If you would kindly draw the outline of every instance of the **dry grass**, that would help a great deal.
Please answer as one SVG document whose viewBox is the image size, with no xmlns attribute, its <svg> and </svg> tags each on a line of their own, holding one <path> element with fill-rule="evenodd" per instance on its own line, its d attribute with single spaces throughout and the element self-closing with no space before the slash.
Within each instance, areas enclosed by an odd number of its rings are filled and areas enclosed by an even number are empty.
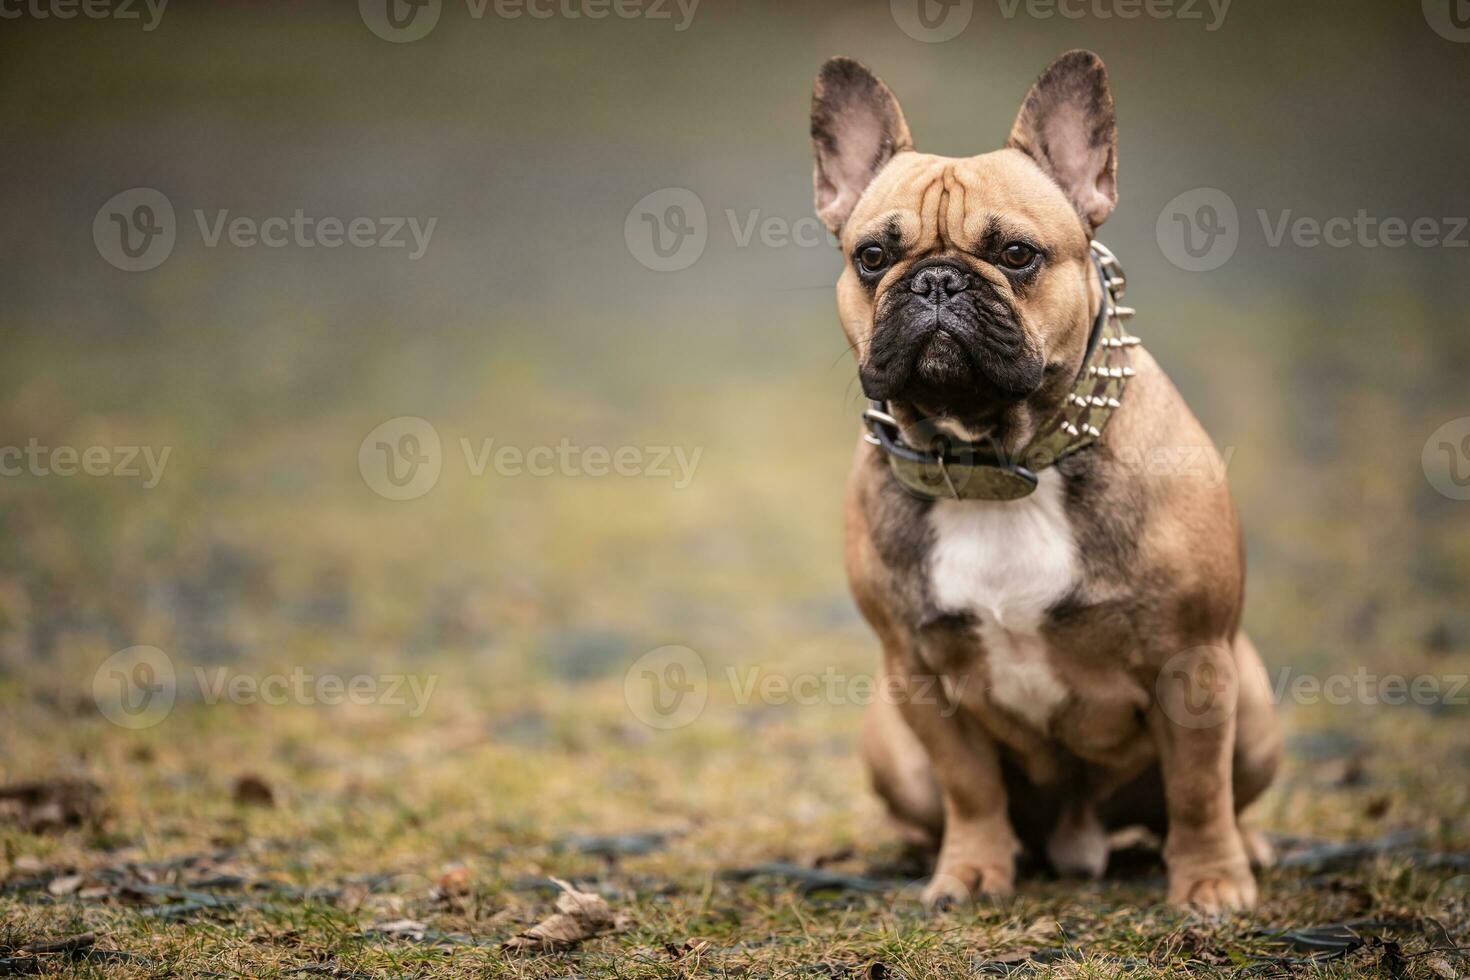
<svg viewBox="0 0 1470 980">
<path fill-rule="evenodd" d="M 17 967 L 75 976 L 957 976 L 1038 955 L 1025 969 L 1044 976 L 1302 973 L 1329 976 L 1466 974 L 1470 962 L 1430 953 L 1436 921 L 1466 945 L 1465 868 L 1432 855 L 1470 850 L 1470 731 L 1463 706 L 1285 706 L 1294 739 L 1284 777 L 1256 811 L 1256 824 L 1288 837 L 1363 841 L 1412 830 L 1390 853 L 1268 872 L 1258 911 L 1226 922 L 1199 922 L 1162 908 L 1158 858 L 1134 853 L 1102 884 L 1064 883 L 1030 872 L 1013 902 L 927 918 L 914 901 L 924 869 L 906 862 L 884 829 L 853 750 L 860 707 L 840 697 L 805 705 L 739 697 L 750 676 L 864 675 L 875 646 L 844 595 L 835 503 L 856 417 L 844 367 L 811 381 L 837 353 L 824 349 L 789 378 L 709 377 L 612 393 L 502 357 L 490 368 L 467 368 L 440 386 L 481 393 L 462 405 L 421 401 L 445 442 L 445 474 L 428 497 L 398 504 L 371 494 L 354 467 L 358 442 L 383 416 L 373 403 L 298 409 L 287 420 L 194 418 L 167 400 L 87 413 L 55 382 L 25 386 L 6 407 L 5 428 L 59 444 L 108 439 L 174 445 L 172 468 L 155 491 L 92 479 L 8 481 L 0 517 L 11 545 L 0 575 L 0 776 L 6 782 L 76 773 L 100 785 L 105 812 L 85 826 L 39 832 L 0 822 L 0 942 Z M 1446 509 L 1410 479 L 1361 483 L 1380 519 L 1362 523 L 1360 497 L 1281 498 L 1265 460 L 1307 472 L 1268 426 L 1237 454 L 1231 472 L 1259 555 L 1249 620 L 1269 663 L 1298 671 L 1463 676 L 1470 661 L 1463 620 L 1447 600 L 1466 567 Z M 583 444 L 704 446 L 698 478 L 685 490 L 659 479 L 472 477 L 460 457 L 459 437 L 551 446 L 566 434 Z M 426 707 L 207 703 L 194 672 L 406 674 L 433 688 Z M 650 730 L 625 704 L 624 675 L 641 653 L 668 643 L 697 649 L 709 670 L 709 703 L 697 721 L 673 731 Z M 135 731 L 106 722 L 90 695 L 99 663 L 130 644 L 156 645 L 173 658 L 181 696 L 166 721 Z M 605 895 L 633 924 L 562 954 L 507 955 L 499 944 L 552 911 L 552 875 Z M 1387 940 L 1310 967 L 1257 957 L 1306 956 L 1272 943 L 1282 930 L 1346 921 Z M 773 861 L 863 876 L 858 891 L 735 872 Z M 29 943 L 83 932 L 128 957 L 17 953 Z M 573 835 L 664 833 L 647 854 L 588 854 Z M 68 364 L 93 393 L 115 351 Z M 236 782 L 249 775 L 269 786 L 274 805 L 236 801 Z M 1271 390 L 1262 385 L 1239 417 L 1272 416 Z M 403 919 L 422 923 L 428 940 L 372 931 Z M 1360 460 L 1344 454 L 1324 465 L 1346 480 Z"/>
</svg>

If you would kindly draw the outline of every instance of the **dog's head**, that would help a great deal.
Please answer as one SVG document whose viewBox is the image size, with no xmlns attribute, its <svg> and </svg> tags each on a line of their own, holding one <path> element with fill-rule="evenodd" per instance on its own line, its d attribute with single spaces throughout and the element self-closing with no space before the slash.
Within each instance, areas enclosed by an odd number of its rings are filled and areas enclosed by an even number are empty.
<svg viewBox="0 0 1470 980">
<path fill-rule="evenodd" d="M 1023 103 L 1004 149 L 964 159 L 916 153 L 899 103 L 885 84 L 856 61 L 837 57 L 824 65 L 815 83 L 811 119 L 817 213 L 842 243 L 845 267 L 838 285 L 839 314 L 849 341 L 857 352 L 863 391 L 914 416 L 954 421 L 971 438 L 1003 426 L 1012 433 L 1035 427 L 1070 389 L 1085 354 L 1088 332 L 1102 295 L 1089 256 L 1089 239 L 1116 203 L 1116 150 L 1113 102 L 1102 61 L 1092 52 L 1074 51 L 1060 57 L 1037 80 Z"/>
</svg>

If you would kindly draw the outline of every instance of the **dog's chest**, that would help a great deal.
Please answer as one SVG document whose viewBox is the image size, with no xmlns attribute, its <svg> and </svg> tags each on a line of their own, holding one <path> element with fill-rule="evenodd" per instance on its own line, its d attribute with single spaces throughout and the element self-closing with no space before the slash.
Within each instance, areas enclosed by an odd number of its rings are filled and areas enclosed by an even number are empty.
<svg viewBox="0 0 1470 980">
<path fill-rule="evenodd" d="M 934 536 L 929 560 L 930 596 L 940 612 L 973 614 L 986 655 L 989 699 L 1042 731 L 1068 694 L 1040 632 L 1047 610 L 1068 594 L 1078 581 L 1079 565 L 1072 529 L 1066 515 L 1060 475 L 1051 470 L 1044 472 L 1034 494 L 1017 501 L 938 501 L 927 516 Z"/>
</svg>

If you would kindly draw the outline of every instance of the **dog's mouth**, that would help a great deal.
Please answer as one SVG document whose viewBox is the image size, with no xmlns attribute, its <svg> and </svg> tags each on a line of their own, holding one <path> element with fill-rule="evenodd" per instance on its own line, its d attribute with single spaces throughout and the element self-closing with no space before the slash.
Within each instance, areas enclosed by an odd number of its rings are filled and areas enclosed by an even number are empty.
<svg viewBox="0 0 1470 980">
<path fill-rule="evenodd" d="M 1035 392 L 1042 382 L 1044 363 L 1009 304 L 987 286 L 956 285 L 956 278 L 948 277 L 952 289 L 924 288 L 925 283 L 900 283 L 888 291 L 880 306 L 868 352 L 859 369 L 864 394 L 879 401 L 900 401 L 923 407 L 928 412 L 973 420 L 996 415 Z"/>
<path fill-rule="evenodd" d="M 935 387 L 963 384 L 970 375 L 971 367 L 969 355 L 961 341 L 944 327 L 938 327 L 921 343 L 913 373 L 926 384 Z"/>
</svg>

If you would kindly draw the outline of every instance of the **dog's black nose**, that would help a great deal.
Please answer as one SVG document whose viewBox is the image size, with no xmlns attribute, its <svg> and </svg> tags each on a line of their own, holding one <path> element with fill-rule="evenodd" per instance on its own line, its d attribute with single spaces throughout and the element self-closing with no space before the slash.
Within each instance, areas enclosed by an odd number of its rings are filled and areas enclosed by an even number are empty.
<svg viewBox="0 0 1470 980">
<path fill-rule="evenodd" d="M 956 269 L 946 266 L 930 266 L 919 271 L 912 279 L 910 285 L 911 291 L 922 296 L 931 297 L 937 301 L 949 298 L 967 289 L 969 284 L 968 278 Z"/>
</svg>

